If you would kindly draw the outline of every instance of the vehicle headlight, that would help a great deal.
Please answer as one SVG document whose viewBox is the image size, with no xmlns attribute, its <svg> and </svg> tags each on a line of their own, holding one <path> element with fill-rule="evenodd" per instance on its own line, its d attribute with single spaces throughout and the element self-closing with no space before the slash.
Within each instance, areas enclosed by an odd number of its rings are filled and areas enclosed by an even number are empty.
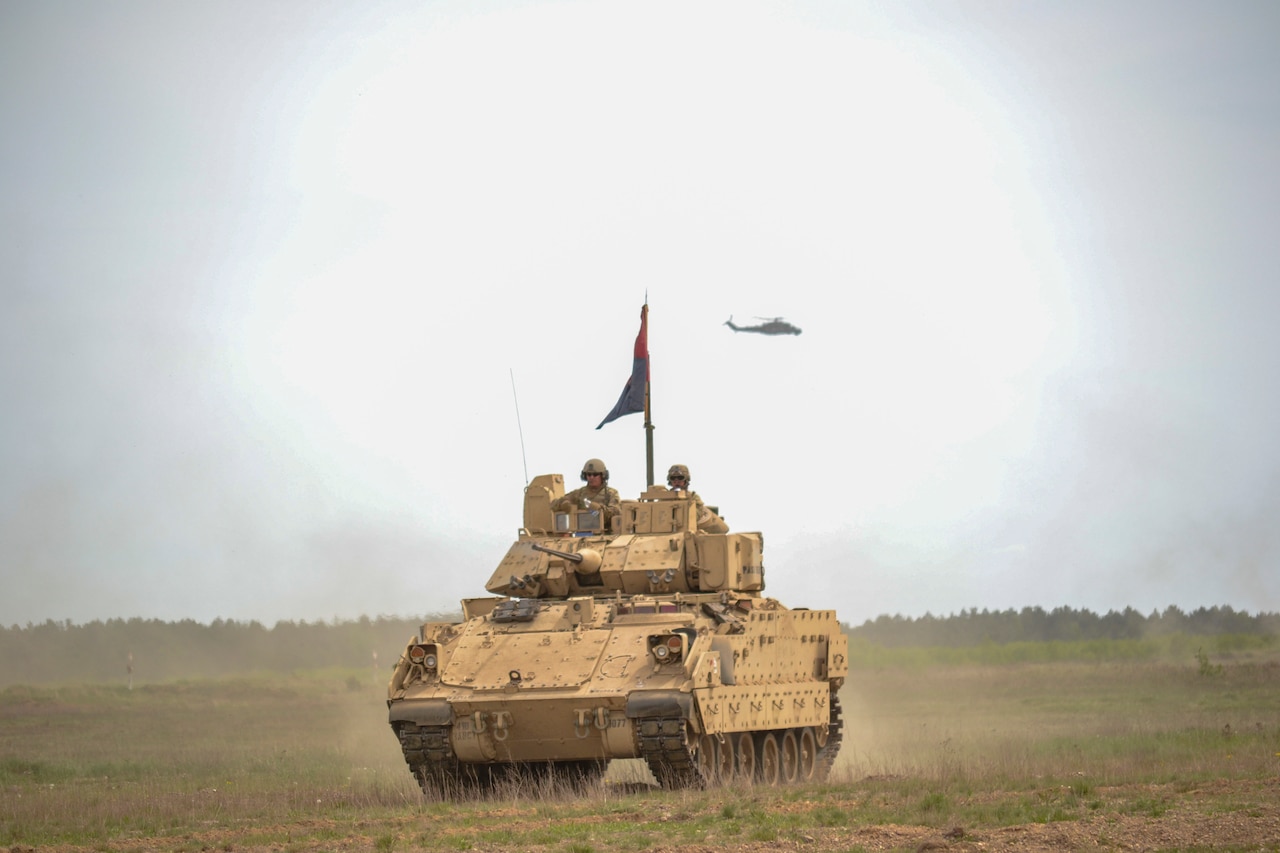
<svg viewBox="0 0 1280 853">
<path fill-rule="evenodd" d="M 438 665 L 438 654 L 434 645 L 426 644 L 416 644 L 410 646 L 408 650 L 408 658 L 411 664 L 422 666 L 428 670 L 435 670 Z"/>
<path fill-rule="evenodd" d="M 679 634 L 669 634 L 653 635 L 648 638 L 650 650 L 657 662 L 662 663 L 677 661 L 681 659 L 684 653 L 684 638 Z"/>
</svg>

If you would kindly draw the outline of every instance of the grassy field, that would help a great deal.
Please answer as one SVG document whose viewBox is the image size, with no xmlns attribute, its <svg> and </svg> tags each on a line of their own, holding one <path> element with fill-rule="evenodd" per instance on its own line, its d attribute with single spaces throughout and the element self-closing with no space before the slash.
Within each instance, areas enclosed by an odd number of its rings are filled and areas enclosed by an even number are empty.
<svg viewBox="0 0 1280 853">
<path fill-rule="evenodd" d="M 1215 663 L 1202 655 L 1179 662 L 1101 663 L 930 664 L 926 661 L 854 670 L 842 694 L 846 720 L 845 746 L 831 779 L 821 785 L 775 789 L 747 785 L 691 793 L 649 790 L 646 770 L 636 762 L 616 762 L 604 784 L 584 798 L 552 790 L 511 789 L 491 801 L 447 803 L 425 800 L 406 770 L 386 721 L 383 688 L 368 672 L 324 671 L 271 680 L 265 677 L 138 686 L 9 687 L 0 693 L 0 845 L 13 852 L 31 848 L 98 851 L 535 850 L 593 853 L 599 851 L 744 850 L 1027 849 L 1280 849 L 1280 662 L 1260 653 Z"/>
</svg>

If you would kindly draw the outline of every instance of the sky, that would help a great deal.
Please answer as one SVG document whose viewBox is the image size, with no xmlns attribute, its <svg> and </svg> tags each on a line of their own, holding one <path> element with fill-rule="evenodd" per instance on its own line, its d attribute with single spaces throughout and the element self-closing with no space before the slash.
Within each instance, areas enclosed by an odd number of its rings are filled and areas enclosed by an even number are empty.
<svg viewBox="0 0 1280 853">
<path fill-rule="evenodd" d="M 648 303 L 655 469 L 689 464 L 694 488 L 737 530 L 764 533 L 767 592 L 791 607 L 834 607 L 843 621 L 1029 607 L 1280 610 L 1280 345 L 1270 329 L 1280 314 L 1280 7 L 1269 1 L 1140 0 L 899 2 L 544 2 L 0 0 L 0 625 L 107 619 L 308 621 L 448 612 L 482 589 L 521 526 L 522 488 L 537 473 L 564 473 L 571 486 L 587 457 L 604 458 L 624 499 L 647 485 L 643 415 L 629 415 L 597 430 L 627 380 L 642 304 Z M 792 338 L 735 333 L 723 324 L 782 316 L 804 330 Z"/>
</svg>

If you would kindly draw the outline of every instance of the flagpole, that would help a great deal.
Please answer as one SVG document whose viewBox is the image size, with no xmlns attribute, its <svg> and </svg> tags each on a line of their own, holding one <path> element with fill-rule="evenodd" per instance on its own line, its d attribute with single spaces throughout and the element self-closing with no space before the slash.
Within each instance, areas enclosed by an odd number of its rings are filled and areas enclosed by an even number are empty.
<svg viewBox="0 0 1280 853">
<path fill-rule="evenodd" d="M 651 360 L 649 356 L 647 328 L 647 318 L 648 308 L 646 291 L 644 307 L 644 312 L 646 328 L 646 370 L 644 396 L 644 426 L 646 437 L 646 462 L 647 488 L 651 488 L 654 484 L 654 468 L 653 435 L 654 428 L 651 418 L 650 375 Z"/>
<path fill-rule="evenodd" d="M 646 387 L 646 416 L 645 420 L 646 442 L 646 459 L 647 487 L 653 487 L 654 481 L 653 431 L 654 427 L 650 420 L 648 405 L 648 390 Z"/>
<path fill-rule="evenodd" d="M 646 471 L 647 487 L 652 487 L 654 483 L 653 438 L 653 425 L 651 415 L 649 359 L 647 324 L 648 305 L 646 292 L 645 301 L 641 311 L 641 324 L 633 350 L 632 371 L 615 406 L 595 429 L 600 429 L 617 418 L 643 411 L 646 436 Z"/>
<path fill-rule="evenodd" d="M 646 434 L 646 461 L 647 487 L 652 487 L 654 483 L 653 425 L 651 421 L 649 383 L 646 381 L 645 396 L 645 422 L 644 427 Z"/>
</svg>

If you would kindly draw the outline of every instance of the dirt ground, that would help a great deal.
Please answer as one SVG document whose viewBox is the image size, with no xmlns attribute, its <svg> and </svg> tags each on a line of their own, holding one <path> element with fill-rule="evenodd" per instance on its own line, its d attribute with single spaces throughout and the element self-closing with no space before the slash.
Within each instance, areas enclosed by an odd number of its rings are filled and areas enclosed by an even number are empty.
<svg viewBox="0 0 1280 853">
<path fill-rule="evenodd" d="M 1132 787 L 1099 791 L 1101 796 L 1129 800 L 1144 796 L 1167 804 L 1167 810 L 1155 817 L 1101 812 L 1082 819 L 1010 826 L 966 826 L 962 824 L 939 827 L 892 825 L 817 826 L 766 842 L 719 838 L 714 843 L 669 845 L 660 843 L 644 849 L 649 853 L 751 853 L 786 850 L 826 853 L 830 851 L 941 851 L 997 853 L 1004 851 L 1057 851 L 1280 850 L 1280 778 L 1264 780 L 1210 782 L 1176 793 L 1166 786 L 1140 791 Z M 462 850 L 515 853 L 529 848 L 476 841 L 474 829 L 458 831 L 419 815 L 391 820 L 357 821 L 351 824 L 302 820 L 295 825 L 255 826 L 241 831 L 222 829 L 152 838 L 130 837 L 84 846 L 11 846 L 7 853 L 191 853 L 195 851 L 301 853 L 317 851 L 359 851 Z M 610 853 L 606 842 L 563 842 L 533 849 L 552 853 Z M 814 808 L 814 804 L 800 801 L 779 804 L 788 811 L 799 814 Z M 658 816 L 659 821 L 683 819 L 677 814 Z M 529 828 L 529 815 L 520 818 L 523 828 Z M 421 839 L 435 837 L 438 843 L 425 845 Z M 263 842 L 263 838 L 286 839 Z"/>
<path fill-rule="evenodd" d="M 932 827 L 889 825 L 872 825 L 814 830 L 801 839 L 752 845 L 707 847 L 704 853 L 743 853 L 770 850 L 845 851 L 861 849 L 869 851 L 982 851 L 988 853 L 1007 851 L 1089 851 L 1098 850 L 1149 851 L 1180 850 L 1280 850 L 1280 778 L 1260 782 L 1217 782 L 1180 795 L 1175 805 L 1158 817 L 1106 814 L 1078 820 L 995 827 L 953 825 L 944 830 Z M 1244 794 L 1256 805 L 1226 810 L 1224 803 L 1234 795 Z M 1152 789 L 1153 798 L 1166 792 Z"/>
<path fill-rule="evenodd" d="M 991 853 L 1006 851 L 1065 851 L 1119 850 L 1128 851 L 1201 850 L 1280 850 L 1280 778 L 1259 783 L 1231 782 L 1213 783 L 1180 795 L 1176 805 L 1158 817 L 1123 815 L 1100 815 L 1080 820 L 993 827 L 955 825 L 941 831 L 933 827 L 882 825 L 818 829 L 797 840 L 781 840 L 767 844 L 721 845 L 705 847 L 705 853 L 743 853 L 770 850 L 845 851 L 861 849 L 871 851 L 981 851 Z M 1223 804 L 1230 794 L 1244 794 L 1256 805 L 1225 811 Z"/>
</svg>

